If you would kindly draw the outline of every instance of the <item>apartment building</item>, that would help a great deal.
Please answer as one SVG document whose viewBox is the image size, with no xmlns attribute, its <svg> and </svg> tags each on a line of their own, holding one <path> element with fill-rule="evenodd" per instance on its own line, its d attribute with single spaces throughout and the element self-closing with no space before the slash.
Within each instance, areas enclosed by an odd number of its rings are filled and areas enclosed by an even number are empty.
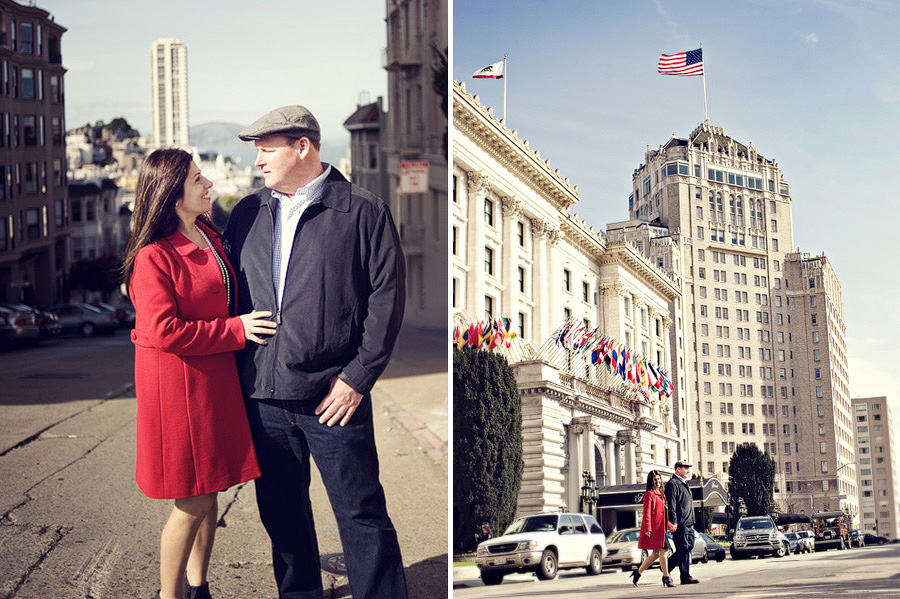
<svg viewBox="0 0 900 599">
<path fill-rule="evenodd" d="M 187 52 L 185 44 L 180 40 L 169 38 L 161 38 L 151 44 L 150 54 L 151 62 L 152 143 L 154 147 L 189 147 L 188 90 L 187 65 Z"/>
<path fill-rule="evenodd" d="M 386 156 L 389 194 L 385 199 L 389 204 L 399 231 L 406 260 L 406 281 L 407 295 L 404 323 L 435 329 L 445 329 L 447 321 L 447 104 L 446 83 L 435 84 L 436 73 L 443 71 L 445 77 L 448 42 L 448 3 L 443 0 L 386 0 L 387 37 L 384 64 L 388 74 L 388 113 L 382 139 Z M 415 164 L 419 167 L 427 162 L 427 173 L 424 188 L 407 189 L 400 183 L 404 165 Z"/>
<path fill-rule="evenodd" d="M 886 397 L 851 398 L 854 434 L 857 462 L 857 473 L 860 492 L 860 530 L 871 532 L 893 539 L 900 539 L 900 496 L 895 443 L 892 414 Z"/>
<path fill-rule="evenodd" d="M 730 457 L 738 444 L 750 442 L 773 457 L 777 465 L 775 497 L 780 510 L 800 509 L 804 496 L 809 510 L 811 494 L 817 510 L 827 501 L 832 509 L 857 510 L 850 429 L 843 310 L 838 281 L 825 258 L 792 253 L 791 189 L 777 162 L 727 135 L 722 128 L 703 122 L 686 138 L 673 137 L 656 150 L 647 149 L 643 163 L 633 173 L 633 191 L 627 200 L 631 219 L 647 222 L 673 242 L 654 246 L 658 262 L 674 273 L 680 260 L 685 302 L 685 338 L 688 384 L 695 398 L 692 413 L 697 473 L 726 480 Z M 803 419 L 811 405 L 835 422 L 821 435 Z M 807 268 L 817 269 L 818 288 L 807 288 Z M 810 301 L 820 302 L 808 311 Z M 802 453 L 809 462 L 795 458 Z M 667 261 L 665 251 L 675 253 Z M 818 342 L 811 341 L 816 330 Z"/>
<path fill-rule="evenodd" d="M 65 126 L 64 69 L 62 65 L 61 39 L 66 29 L 54 21 L 48 12 L 34 6 L 23 6 L 10 0 L 0 0 L 0 301 L 13 301 L 45 306 L 60 299 L 68 267 L 67 256 L 69 213 L 67 206 L 64 136 Z"/>
</svg>

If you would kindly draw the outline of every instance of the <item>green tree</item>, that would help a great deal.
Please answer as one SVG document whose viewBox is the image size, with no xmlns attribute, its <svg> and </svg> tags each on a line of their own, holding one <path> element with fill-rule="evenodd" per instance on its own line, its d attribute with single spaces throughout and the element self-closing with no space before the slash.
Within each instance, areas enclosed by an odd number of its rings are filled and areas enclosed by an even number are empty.
<svg viewBox="0 0 900 599">
<path fill-rule="evenodd" d="M 69 275 L 69 288 L 90 291 L 99 291 L 105 297 L 117 287 L 120 281 L 119 266 L 119 260 L 113 256 L 106 255 L 96 259 L 81 260 L 73 263 L 70 268 Z"/>
<path fill-rule="evenodd" d="M 772 458 L 760 451 L 754 444 L 744 443 L 737 447 L 730 461 L 729 468 L 729 491 L 731 506 L 735 514 L 738 514 L 739 499 L 743 498 L 748 516 L 759 516 L 772 514 L 774 507 L 774 494 L 775 464 Z"/>
<path fill-rule="evenodd" d="M 119 140 L 135 138 L 140 136 L 139 132 L 130 125 L 124 117 L 116 117 L 109 122 L 106 126 L 109 130 L 115 134 Z"/>
<path fill-rule="evenodd" d="M 460 351 L 454 348 L 453 383 L 453 407 L 454 437 L 453 542 L 456 551 L 464 551 L 475 546 L 474 536 L 483 520 L 490 522 L 493 531 L 498 534 L 509 525 L 515 514 L 524 466 L 521 411 L 521 402 L 513 373 L 505 358 L 490 351 Z"/>
</svg>

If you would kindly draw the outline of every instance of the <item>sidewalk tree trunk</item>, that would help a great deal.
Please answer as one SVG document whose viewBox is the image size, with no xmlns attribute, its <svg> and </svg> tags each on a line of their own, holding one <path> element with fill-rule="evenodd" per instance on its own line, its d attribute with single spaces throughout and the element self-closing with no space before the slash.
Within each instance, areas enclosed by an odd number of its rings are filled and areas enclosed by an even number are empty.
<svg viewBox="0 0 900 599">
<path fill-rule="evenodd" d="M 521 402 L 512 370 L 505 358 L 490 351 L 454 350 L 453 378 L 454 466 L 453 514 L 453 542 L 455 551 L 469 550 L 475 546 L 475 533 L 479 531 L 481 522 L 488 521 L 495 535 L 499 535 L 511 522 L 515 514 L 524 466 L 521 411 Z"/>
</svg>

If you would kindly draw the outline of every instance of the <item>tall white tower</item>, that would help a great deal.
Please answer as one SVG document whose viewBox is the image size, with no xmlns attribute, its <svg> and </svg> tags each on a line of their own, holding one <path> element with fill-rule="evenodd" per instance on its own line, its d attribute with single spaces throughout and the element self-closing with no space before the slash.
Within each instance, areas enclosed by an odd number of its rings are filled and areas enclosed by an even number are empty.
<svg viewBox="0 0 900 599">
<path fill-rule="evenodd" d="M 155 147 L 189 147 L 188 99 L 187 80 L 187 54 L 186 47 L 182 41 L 170 38 L 161 38 L 151 44 L 151 80 L 153 131 L 152 142 Z"/>
</svg>

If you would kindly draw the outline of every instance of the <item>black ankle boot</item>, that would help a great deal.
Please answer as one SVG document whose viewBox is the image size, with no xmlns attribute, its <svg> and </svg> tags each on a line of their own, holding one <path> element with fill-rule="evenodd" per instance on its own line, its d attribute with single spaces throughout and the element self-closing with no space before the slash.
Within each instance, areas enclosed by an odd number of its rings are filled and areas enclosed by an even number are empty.
<svg viewBox="0 0 900 599">
<path fill-rule="evenodd" d="M 191 586 L 188 581 L 186 575 L 183 580 L 182 588 L 182 592 L 184 599 L 211 599 L 208 582 L 204 582 L 201 586 Z"/>
<path fill-rule="evenodd" d="M 633 581 L 634 586 L 638 586 L 638 582 L 641 577 L 641 575 L 638 570 L 633 570 L 631 574 Z"/>
<path fill-rule="evenodd" d="M 664 586 L 669 587 L 674 587 L 676 586 L 670 576 L 666 576 L 662 577 L 662 582 Z"/>
</svg>

